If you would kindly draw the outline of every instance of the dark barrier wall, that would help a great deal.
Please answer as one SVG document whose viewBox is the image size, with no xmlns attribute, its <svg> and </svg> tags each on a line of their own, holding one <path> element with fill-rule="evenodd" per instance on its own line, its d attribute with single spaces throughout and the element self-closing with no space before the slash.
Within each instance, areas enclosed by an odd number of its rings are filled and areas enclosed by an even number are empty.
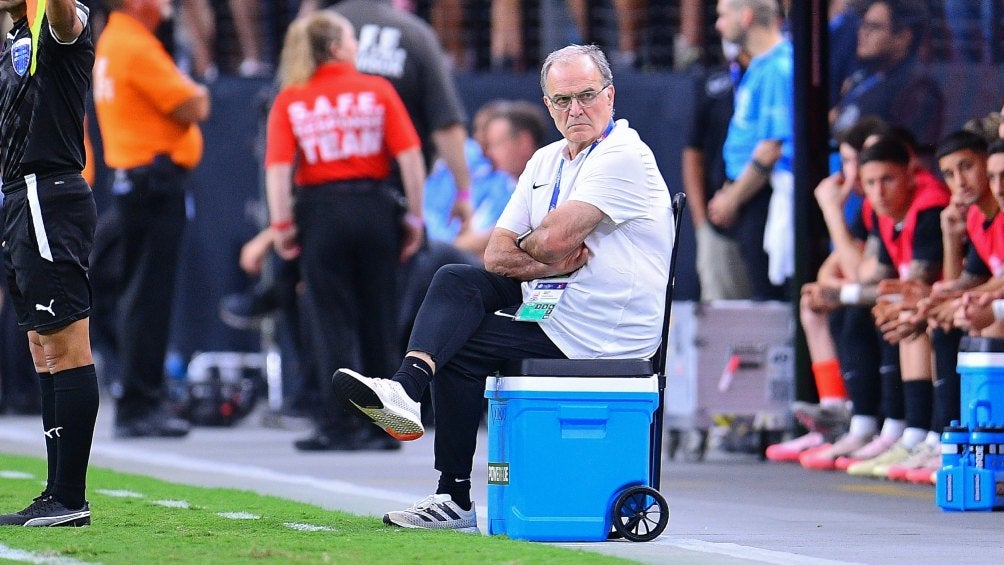
<svg viewBox="0 0 1004 565">
<path fill-rule="evenodd" d="M 259 342 L 256 333 L 231 330 L 220 322 L 216 311 L 222 295 L 247 289 L 255 282 L 242 274 L 236 262 L 241 245 L 255 233 L 263 221 L 259 131 L 271 90 L 270 81 L 223 77 L 212 84 L 213 108 L 211 119 L 203 126 L 206 143 L 205 159 L 193 175 L 191 185 L 191 219 L 186 236 L 177 299 L 173 347 L 187 359 L 193 352 L 215 350 L 258 350 Z M 689 80 L 684 74 L 622 74 L 615 76 L 617 118 L 626 118 L 653 150 L 672 193 L 682 190 L 679 169 L 683 133 L 691 108 Z M 1000 109 L 1000 96 L 1004 89 L 1000 67 L 941 66 L 933 69 L 946 92 L 946 126 L 953 129 L 961 126 L 966 119 Z M 470 74 L 457 76 L 456 82 L 469 115 L 486 101 L 496 98 L 520 98 L 540 102 L 541 94 L 537 75 Z M 677 299 L 689 300 L 698 298 L 693 232 L 688 213 L 683 229 L 677 280 Z M 106 203 L 107 171 L 100 171 L 96 189 L 100 207 Z M 552 140 L 558 137 L 552 129 Z"/>
<path fill-rule="evenodd" d="M 226 350 L 251 351 L 259 349 L 260 341 L 256 333 L 232 330 L 219 321 L 218 305 L 222 296 L 250 288 L 255 283 L 239 269 L 238 258 L 241 246 L 255 234 L 264 221 L 263 177 L 260 164 L 259 132 L 271 93 L 269 81 L 220 79 L 212 85 L 212 116 L 203 128 L 206 149 L 202 163 L 193 174 L 190 192 L 190 218 L 182 257 L 172 344 L 187 359 L 193 352 Z"/>
</svg>

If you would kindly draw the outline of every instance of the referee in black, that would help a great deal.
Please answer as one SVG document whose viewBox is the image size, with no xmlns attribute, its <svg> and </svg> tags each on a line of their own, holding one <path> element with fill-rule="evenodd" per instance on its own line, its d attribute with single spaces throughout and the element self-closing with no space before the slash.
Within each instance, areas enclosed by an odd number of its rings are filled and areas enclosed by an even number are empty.
<svg viewBox="0 0 1004 565">
<path fill-rule="evenodd" d="M 86 474 L 99 398 L 89 339 L 90 287 L 87 267 L 97 217 L 93 195 L 81 174 L 84 164 L 83 120 L 86 94 L 89 88 L 94 52 L 87 7 L 73 0 L 48 0 L 41 21 L 29 20 L 25 0 L 0 0 L 0 10 L 8 13 L 15 24 L 6 36 L 0 56 L 0 176 L 4 200 L 3 258 L 19 326 L 27 332 L 33 362 L 39 378 L 42 406 L 42 423 L 48 463 L 47 487 L 30 505 L 17 513 L 0 515 L 0 525 L 29 526 L 81 526 L 90 524 L 90 509 L 85 497 Z"/>
</svg>

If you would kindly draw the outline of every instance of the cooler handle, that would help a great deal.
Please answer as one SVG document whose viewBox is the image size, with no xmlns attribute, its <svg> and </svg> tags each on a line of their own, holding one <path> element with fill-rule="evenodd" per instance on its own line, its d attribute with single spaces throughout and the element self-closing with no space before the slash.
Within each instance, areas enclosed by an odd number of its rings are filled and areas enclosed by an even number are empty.
<svg viewBox="0 0 1004 565">
<path fill-rule="evenodd" d="M 972 428 L 980 427 L 981 425 L 978 419 L 979 408 L 986 408 L 986 424 L 989 425 L 992 417 L 990 400 L 982 399 L 981 400 L 977 400 L 970 403 L 971 421 Z"/>
</svg>

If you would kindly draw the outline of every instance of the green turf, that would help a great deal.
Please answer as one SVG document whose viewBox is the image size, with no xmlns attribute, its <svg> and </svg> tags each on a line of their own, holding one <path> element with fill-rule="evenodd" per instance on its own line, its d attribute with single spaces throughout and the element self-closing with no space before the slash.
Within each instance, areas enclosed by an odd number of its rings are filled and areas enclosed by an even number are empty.
<svg viewBox="0 0 1004 565">
<path fill-rule="evenodd" d="M 0 527 L 0 551 L 25 550 L 40 556 L 65 558 L 104 565 L 150 563 L 421 563 L 477 564 L 566 563 L 612 563 L 625 561 L 593 553 L 534 543 L 460 533 L 408 530 L 383 525 L 378 518 L 357 516 L 243 490 L 194 487 L 92 467 L 87 480 L 93 526 L 82 528 L 44 528 Z M 21 510 L 42 490 L 46 464 L 40 459 L 0 454 L 0 472 L 30 473 L 33 478 L 0 478 L 0 512 Z M 261 516 L 257 519 L 230 519 L 217 513 L 240 513 Z M 160 506 L 154 501 L 186 501 L 189 508 Z M 285 524 L 300 524 L 320 530 L 303 532 Z M 100 492 L 117 491 L 120 497 Z M 143 497 L 120 496 L 132 492 Z"/>
</svg>

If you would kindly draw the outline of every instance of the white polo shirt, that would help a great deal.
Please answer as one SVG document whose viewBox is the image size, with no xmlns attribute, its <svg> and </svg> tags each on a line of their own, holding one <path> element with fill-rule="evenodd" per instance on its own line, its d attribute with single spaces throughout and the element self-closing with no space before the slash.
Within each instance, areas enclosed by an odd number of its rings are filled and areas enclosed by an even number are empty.
<svg viewBox="0 0 1004 565">
<path fill-rule="evenodd" d="M 570 162 L 565 156 L 566 140 L 555 142 L 538 150 L 529 161 L 506 208 L 496 225 L 519 234 L 538 226 L 548 211 L 562 160 L 557 206 L 570 199 L 592 204 L 604 213 L 606 218 L 584 239 L 590 253 L 586 264 L 572 275 L 569 287 L 549 319 L 541 322 L 542 329 L 564 354 L 571 358 L 639 358 L 652 356 L 659 345 L 674 230 L 670 194 L 651 150 L 625 120 L 618 120 L 611 133 L 591 150 L 583 150 Z M 529 284 L 523 283 L 524 300 L 529 292 Z"/>
</svg>

